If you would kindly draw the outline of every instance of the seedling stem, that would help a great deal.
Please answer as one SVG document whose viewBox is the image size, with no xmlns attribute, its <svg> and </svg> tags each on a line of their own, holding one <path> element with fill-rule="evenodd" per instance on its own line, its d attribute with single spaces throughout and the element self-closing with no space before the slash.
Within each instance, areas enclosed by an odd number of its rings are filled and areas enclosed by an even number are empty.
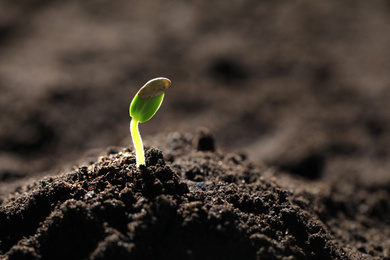
<svg viewBox="0 0 390 260">
<path fill-rule="evenodd" d="M 132 137 L 133 142 L 136 152 L 136 164 L 138 168 L 141 165 L 145 165 L 144 146 L 140 135 L 138 125 L 140 123 L 133 118 L 130 123 L 130 130 Z"/>
</svg>

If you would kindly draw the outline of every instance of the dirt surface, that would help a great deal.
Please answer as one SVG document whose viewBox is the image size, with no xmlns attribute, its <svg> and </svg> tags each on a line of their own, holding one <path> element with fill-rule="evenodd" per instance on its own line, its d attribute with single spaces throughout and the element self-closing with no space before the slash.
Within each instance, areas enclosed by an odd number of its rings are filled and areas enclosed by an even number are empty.
<svg viewBox="0 0 390 260">
<path fill-rule="evenodd" d="M 136 168 L 134 155 L 128 149 L 111 148 L 108 155 L 99 157 L 98 162 L 59 176 L 47 178 L 20 189 L 8 197 L 0 211 L 0 248 L 6 259 L 239 259 L 360 259 L 371 257 L 381 259 L 389 255 L 389 244 L 383 237 L 390 236 L 388 199 L 390 195 L 388 189 L 368 190 L 362 187 L 352 190 L 345 187 L 331 189 L 322 183 L 314 182 L 299 188 L 290 183 L 288 189 L 281 184 L 287 180 L 294 182 L 291 176 L 285 176 L 278 180 L 268 173 L 255 167 L 241 154 L 209 150 L 213 145 L 214 140 L 210 136 L 198 133 L 194 137 L 171 133 L 165 147 L 165 161 L 162 152 L 153 148 L 147 152 L 147 167 Z"/>
<path fill-rule="evenodd" d="M 314 2 L 309 0 L 289 1 L 163 1 L 108 1 L 0 0 L 0 253 L 16 260 L 19 254 L 35 259 L 52 259 L 52 246 L 63 245 L 61 255 L 76 259 L 109 257 L 111 253 L 137 257 L 150 253 L 191 259 L 241 256 L 249 258 L 310 258 L 383 259 L 390 257 L 390 172 L 390 46 L 390 2 L 386 0 L 371 2 L 363 0 Z M 151 166 L 139 172 L 134 168 L 129 126 L 128 106 L 136 91 L 150 79 L 159 76 L 168 77 L 173 82 L 158 113 L 151 121 L 139 125 L 146 147 L 155 147 L 164 154 L 164 160 L 159 162 L 160 152 L 150 152 Z M 205 140 L 195 129 L 205 126 L 212 132 Z M 96 161 L 101 152 L 111 146 L 118 146 L 107 156 Z M 87 241 L 85 247 L 79 241 Z"/>
</svg>

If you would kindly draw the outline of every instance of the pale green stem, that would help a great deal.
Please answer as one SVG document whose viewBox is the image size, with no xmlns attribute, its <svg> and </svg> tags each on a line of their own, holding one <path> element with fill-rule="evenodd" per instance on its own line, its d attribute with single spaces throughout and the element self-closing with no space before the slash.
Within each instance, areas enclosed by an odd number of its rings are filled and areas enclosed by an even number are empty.
<svg viewBox="0 0 390 260">
<path fill-rule="evenodd" d="M 130 131 L 132 136 L 133 144 L 135 149 L 136 157 L 136 164 L 138 168 L 141 165 L 145 165 L 144 147 L 143 146 L 142 140 L 140 136 L 138 128 L 138 124 L 139 122 L 133 119 L 132 119 L 130 123 Z"/>
</svg>

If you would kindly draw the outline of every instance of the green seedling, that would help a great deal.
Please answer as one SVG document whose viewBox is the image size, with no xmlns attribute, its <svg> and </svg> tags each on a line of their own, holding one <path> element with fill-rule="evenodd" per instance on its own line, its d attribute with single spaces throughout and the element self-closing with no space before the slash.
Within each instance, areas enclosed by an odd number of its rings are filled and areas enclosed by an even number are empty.
<svg viewBox="0 0 390 260">
<path fill-rule="evenodd" d="M 141 137 L 139 133 L 138 124 L 145 122 L 151 119 L 158 110 L 163 100 L 165 91 L 171 86 L 171 82 L 168 78 L 159 77 L 161 78 L 156 78 L 149 81 L 140 89 L 131 102 L 129 111 L 132 119 L 130 123 L 130 131 L 135 149 L 136 157 L 136 164 L 138 168 L 141 165 L 145 165 L 144 149 Z"/>
</svg>

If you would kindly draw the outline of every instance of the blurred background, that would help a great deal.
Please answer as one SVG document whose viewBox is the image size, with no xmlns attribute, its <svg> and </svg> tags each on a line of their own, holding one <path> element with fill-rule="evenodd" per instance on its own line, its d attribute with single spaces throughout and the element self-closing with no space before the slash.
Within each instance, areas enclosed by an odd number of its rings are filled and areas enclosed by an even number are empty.
<svg viewBox="0 0 390 260">
<path fill-rule="evenodd" d="M 110 1 L 0 0 L 0 182 L 8 182 L 16 178 L 60 168 L 73 162 L 92 149 L 97 150 L 113 145 L 130 146 L 128 107 L 134 95 L 143 84 L 155 77 L 164 76 L 170 78 L 173 83 L 158 114 L 150 121 L 140 125 L 142 138 L 172 131 L 191 132 L 199 126 L 207 127 L 215 134 L 218 147 L 228 151 L 244 150 L 254 163 L 264 163 L 311 179 L 326 178 L 335 179 L 342 177 L 382 185 L 390 183 L 390 32 L 390 1 L 342 0 L 316 1 L 307 0 L 285 1 L 232 0 L 228 1 L 156 1 L 126 0 Z"/>
</svg>

